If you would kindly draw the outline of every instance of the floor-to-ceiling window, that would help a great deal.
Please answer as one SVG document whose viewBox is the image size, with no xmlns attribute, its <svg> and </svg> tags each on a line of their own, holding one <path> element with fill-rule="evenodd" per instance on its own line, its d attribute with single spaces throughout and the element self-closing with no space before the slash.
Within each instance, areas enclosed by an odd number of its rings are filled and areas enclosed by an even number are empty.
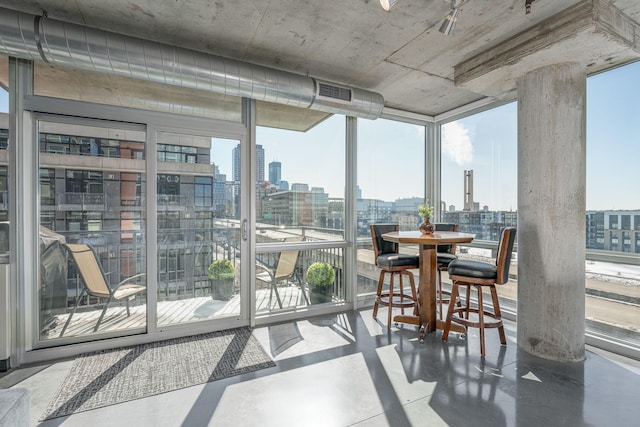
<svg viewBox="0 0 640 427">
<path fill-rule="evenodd" d="M 418 206 L 425 201 L 425 126 L 385 119 L 374 120 L 358 120 L 358 135 L 357 222 L 358 249 L 357 254 L 358 277 L 357 290 L 358 295 L 375 293 L 379 274 L 374 264 L 370 225 L 376 223 L 397 223 L 401 230 L 417 230 L 421 219 L 418 214 Z M 415 244 L 401 250 L 417 253 Z"/>
<path fill-rule="evenodd" d="M 144 333 L 163 333 L 166 327 L 225 317 L 227 325 L 246 324 L 248 316 L 240 301 L 240 188 L 244 177 L 226 179 L 216 166 L 231 157 L 233 148 L 246 138 L 246 127 L 241 124 L 241 99 L 186 89 L 179 98 L 170 86 L 34 64 L 34 102 L 41 113 L 28 112 L 34 120 L 36 144 L 39 148 L 39 165 L 35 168 L 39 224 L 39 279 L 26 303 L 34 306 L 33 319 L 26 319 L 26 324 L 34 324 L 36 346 L 43 347 Z M 214 327 L 211 322 L 184 327 L 185 334 Z M 153 176 L 151 182 L 146 178 L 149 169 Z M 217 132 L 225 138 L 212 138 Z M 63 109 L 66 116 L 56 114 Z"/>
<path fill-rule="evenodd" d="M 345 134 L 346 118 L 340 115 L 331 115 L 301 130 L 291 130 L 260 126 L 256 130 L 255 210 L 256 218 L 256 312 L 261 313 L 294 309 L 312 304 L 339 302 L 345 300 L 345 175 L 346 143 Z M 323 271 L 321 283 L 314 283 L 315 271 Z M 258 105 L 257 113 L 259 124 L 262 110 Z M 309 268 L 316 263 L 321 263 L 319 267 Z"/>
<path fill-rule="evenodd" d="M 441 126 L 441 186 L 442 222 L 459 224 L 460 231 L 474 234 L 475 238 L 471 246 L 457 246 L 458 256 L 492 263 L 502 227 L 517 226 L 517 109 L 516 103 L 510 103 L 448 122 Z M 505 301 L 504 307 L 515 308 L 515 301 L 517 297 L 517 281 L 512 279 L 505 285 L 498 287 L 498 292 Z M 514 254 L 510 275 L 517 276 L 517 258 Z"/>
<path fill-rule="evenodd" d="M 634 124 L 640 111 L 639 99 L 640 87 L 635 78 L 640 65 L 636 63 L 593 76 L 588 79 L 587 106 L 587 151 L 586 274 L 585 285 L 587 333 L 637 347 L 640 313 L 640 283 L 638 279 L 640 259 L 640 200 L 633 186 L 638 153 Z M 462 230 L 476 234 L 476 240 L 468 247 L 458 247 L 459 256 L 488 261 L 492 260 L 492 247 L 502 226 L 517 225 L 516 198 L 516 164 L 517 118 L 515 102 L 444 124 L 442 128 L 441 154 L 443 221 L 460 223 Z M 517 281 L 512 278 L 509 284 L 498 289 L 508 309 L 517 295 Z M 510 274 L 517 277 L 517 255 Z"/>
<path fill-rule="evenodd" d="M 637 77 L 640 70 L 640 63 L 635 63 L 589 77 L 587 81 L 587 171 L 586 194 L 586 245 L 587 249 L 586 272 L 586 304 L 587 330 L 610 339 L 618 339 L 626 344 L 637 347 L 640 342 L 640 193 L 636 188 L 637 176 L 637 165 L 640 158 L 640 148 L 637 125 L 640 114 L 640 82 Z"/>
<path fill-rule="evenodd" d="M 41 341 L 127 330 L 146 330 L 146 276 L 145 197 L 145 157 L 146 132 L 144 126 L 95 120 L 70 119 L 60 116 L 44 116 L 37 121 L 37 138 L 39 149 L 40 282 L 38 286 L 38 333 Z"/>
<path fill-rule="evenodd" d="M 241 312 L 240 271 L 240 170 L 238 169 L 238 180 L 233 180 L 229 166 L 235 149 L 239 149 L 240 141 L 236 139 L 214 138 L 206 134 L 189 134 L 172 131 L 163 131 L 157 133 L 157 157 L 158 163 L 157 184 L 157 280 L 158 326 L 187 323 L 228 316 L 237 316 Z"/>
<path fill-rule="evenodd" d="M 476 240 L 498 241 L 501 226 L 515 225 L 517 205 L 517 112 L 515 103 L 511 103 L 444 124 L 441 128 L 441 175 L 442 221 L 459 223 L 461 231 L 474 233 Z"/>
</svg>

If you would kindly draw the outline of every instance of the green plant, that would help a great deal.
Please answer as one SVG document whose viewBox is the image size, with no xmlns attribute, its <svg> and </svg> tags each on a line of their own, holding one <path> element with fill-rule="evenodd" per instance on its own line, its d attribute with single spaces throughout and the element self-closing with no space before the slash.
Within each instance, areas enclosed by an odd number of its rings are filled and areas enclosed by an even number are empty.
<svg viewBox="0 0 640 427">
<path fill-rule="evenodd" d="M 418 210 L 419 215 L 424 218 L 431 218 L 433 214 L 433 207 L 429 205 L 429 200 L 426 200 L 424 204 L 419 205 Z"/>
<path fill-rule="evenodd" d="M 307 282 L 308 283 L 313 286 L 328 286 L 333 284 L 335 280 L 335 272 L 333 267 L 329 264 L 325 262 L 313 262 L 308 268 L 306 272 Z"/>
<path fill-rule="evenodd" d="M 208 269 L 208 275 L 209 279 L 216 280 L 233 279 L 235 275 L 235 269 L 231 261 L 225 259 L 215 260 L 217 261 L 212 262 Z"/>
</svg>

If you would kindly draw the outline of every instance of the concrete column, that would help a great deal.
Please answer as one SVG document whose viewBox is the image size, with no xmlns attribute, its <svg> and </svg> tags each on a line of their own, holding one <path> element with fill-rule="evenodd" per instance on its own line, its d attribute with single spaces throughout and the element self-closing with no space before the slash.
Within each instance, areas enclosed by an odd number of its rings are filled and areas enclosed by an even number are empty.
<svg viewBox="0 0 640 427">
<path fill-rule="evenodd" d="M 518 303 L 517 334 L 518 345 L 526 351 L 543 358 L 565 361 L 580 361 L 585 357 L 585 261 L 586 101 L 586 68 L 583 64 L 565 63 L 543 67 L 527 74 L 517 80 L 518 100 Z"/>
</svg>

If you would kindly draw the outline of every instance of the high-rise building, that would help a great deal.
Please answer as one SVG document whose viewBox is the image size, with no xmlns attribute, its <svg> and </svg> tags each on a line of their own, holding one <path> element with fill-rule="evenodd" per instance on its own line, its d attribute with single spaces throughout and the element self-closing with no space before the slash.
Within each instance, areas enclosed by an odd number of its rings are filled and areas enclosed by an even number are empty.
<svg viewBox="0 0 640 427">
<path fill-rule="evenodd" d="M 281 178 L 281 162 L 275 161 L 269 163 L 269 180 L 270 184 L 277 186 L 280 184 Z"/>
<path fill-rule="evenodd" d="M 239 143 L 232 151 L 232 175 L 233 181 L 238 182 L 240 181 L 240 176 L 241 154 L 241 148 Z"/>
<path fill-rule="evenodd" d="M 259 185 L 263 184 L 265 180 L 265 159 L 264 150 L 262 145 L 256 145 L 256 184 Z M 234 181 L 239 182 L 240 180 L 241 149 L 240 144 L 238 144 L 232 151 L 232 173 Z"/>
<path fill-rule="evenodd" d="M 227 214 L 226 213 L 233 200 L 232 197 L 228 196 L 226 181 L 226 174 L 221 174 L 218 165 L 215 168 L 215 179 L 213 183 L 213 207 L 217 215 Z"/>
<path fill-rule="evenodd" d="M 262 185 L 265 180 L 265 152 L 262 145 L 256 145 L 256 185 Z"/>
</svg>

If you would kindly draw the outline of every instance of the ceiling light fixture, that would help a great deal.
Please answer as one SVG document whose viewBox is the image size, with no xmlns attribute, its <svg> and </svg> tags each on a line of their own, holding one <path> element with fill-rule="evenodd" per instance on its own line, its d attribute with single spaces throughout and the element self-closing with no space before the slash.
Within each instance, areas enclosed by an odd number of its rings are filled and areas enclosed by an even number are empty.
<svg viewBox="0 0 640 427">
<path fill-rule="evenodd" d="M 456 5 L 456 0 L 451 0 L 451 10 L 443 21 L 438 31 L 446 35 L 450 35 L 452 34 L 456 24 L 459 11 L 459 9 Z"/>
<path fill-rule="evenodd" d="M 399 1 L 397 0 L 380 0 L 381 7 L 386 11 L 388 11 Z"/>
</svg>

